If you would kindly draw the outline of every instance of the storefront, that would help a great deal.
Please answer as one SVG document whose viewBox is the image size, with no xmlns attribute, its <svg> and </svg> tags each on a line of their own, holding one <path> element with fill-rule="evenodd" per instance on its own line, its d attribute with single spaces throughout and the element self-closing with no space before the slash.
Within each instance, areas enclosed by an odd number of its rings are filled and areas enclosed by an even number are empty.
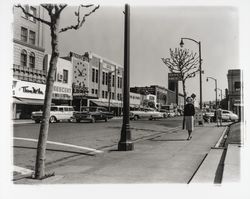
<svg viewBox="0 0 250 199">
<path fill-rule="evenodd" d="M 12 107 L 13 113 L 13 119 L 29 119 L 33 111 L 41 110 L 44 102 L 45 90 L 45 84 L 40 84 L 29 82 L 22 81 L 18 80 L 13 80 L 13 89 L 12 87 L 13 97 Z"/>
</svg>

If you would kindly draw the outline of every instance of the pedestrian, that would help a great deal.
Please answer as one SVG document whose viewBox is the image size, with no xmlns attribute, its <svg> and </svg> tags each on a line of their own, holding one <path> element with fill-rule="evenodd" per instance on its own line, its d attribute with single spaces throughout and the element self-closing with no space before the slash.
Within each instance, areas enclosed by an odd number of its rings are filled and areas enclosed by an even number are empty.
<svg viewBox="0 0 250 199">
<path fill-rule="evenodd" d="M 192 138 L 191 134 L 194 128 L 194 121 L 195 109 L 193 103 L 193 98 L 191 97 L 187 97 L 186 101 L 187 103 L 184 107 L 184 115 L 185 119 L 186 129 L 188 132 L 188 136 L 187 140 L 190 140 Z"/>
<path fill-rule="evenodd" d="M 217 122 L 217 126 L 222 126 L 222 110 L 220 106 L 217 110 L 217 115 L 218 119 Z"/>
</svg>

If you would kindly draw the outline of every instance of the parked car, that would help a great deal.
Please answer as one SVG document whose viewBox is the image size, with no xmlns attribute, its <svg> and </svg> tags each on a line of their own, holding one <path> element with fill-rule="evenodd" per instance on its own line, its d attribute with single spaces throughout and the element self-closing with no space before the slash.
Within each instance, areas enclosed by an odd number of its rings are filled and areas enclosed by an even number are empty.
<svg viewBox="0 0 250 199">
<path fill-rule="evenodd" d="M 162 118 L 164 117 L 164 114 L 161 112 L 156 111 L 155 109 L 149 108 L 142 108 L 142 109 L 134 111 L 130 111 L 130 119 L 136 120 L 145 118 L 150 120 Z"/>
<path fill-rule="evenodd" d="M 238 115 L 235 114 L 231 111 L 226 110 L 222 110 L 222 121 L 238 121 L 239 118 Z"/>
<path fill-rule="evenodd" d="M 80 111 L 74 113 L 74 117 L 76 121 L 77 122 L 81 122 L 82 120 L 86 120 L 91 122 L 93 123 L 97 120 L 104 120 L 106 123 L 109 119 L 113 118 L 113 113 L 109 112 L 106 108 L 102 107 L 82 107 Z"/>
<path fill-rule="evenodd" d="M 73 119 L 74 108 L 71 106 L 51 106 L 50 113 L 49 123 L 53 123 L 61 121 L 66 120 L 70 122 L 72 122 L 74 118 Z M 35 121 L 36 123 L 40 123 L 41 119 L 42 121 L 42 116 L 43 112 L 41 111 L 36 111 L 31 113 L 31 119 Z"/>
</svg>

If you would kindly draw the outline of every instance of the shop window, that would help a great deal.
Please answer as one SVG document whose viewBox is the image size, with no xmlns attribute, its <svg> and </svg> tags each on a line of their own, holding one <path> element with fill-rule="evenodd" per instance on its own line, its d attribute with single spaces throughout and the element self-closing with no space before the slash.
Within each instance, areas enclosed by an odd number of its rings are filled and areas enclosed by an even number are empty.
<svg viewBox="0 0 250 199">
<path fill-rule="evenodd" d="M 29 67 L 31 68 L 35 68 L 35 55 L 32 51 L 32 53 L 30 53 L 29 58 Z"/>
<path fill-rule="evenodd" d="M 26 50 L 22 50 L 21 53 L 21 66 L 27 66 L 27 51 Z"/>
<path fill-rule="evenodd" d="M 23 27 L 21 27 L 21 41 L 26 42 L 27 42 L 28 36 L 28 29 Z"/>
<path fill-rule="evenodd" d="M 68 83 L 68 70 L 63 70 L 63 83 Z"/>
<path fill-rule="evenodd" d="M 35 32 L 30 30 L 29 33 L 29 43 L 33 45 L 35 45 L 35 41 L 36 33 Z"/>
</svg>

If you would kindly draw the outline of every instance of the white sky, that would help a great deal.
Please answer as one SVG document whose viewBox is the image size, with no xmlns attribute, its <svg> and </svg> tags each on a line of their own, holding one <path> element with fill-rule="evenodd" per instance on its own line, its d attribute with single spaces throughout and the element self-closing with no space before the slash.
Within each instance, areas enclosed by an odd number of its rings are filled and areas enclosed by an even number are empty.
<svg viewBox="0 0 250 199">
<path fill-rule="evenodd" d="M 169 49 L 179 47 L 180 37 L 188 37 L 201 42 L 201 52 L 203 61 L 202 68 L 205 73 L 203 76 L 203 100 L 215 100 L 215 85 L 213 80 L 206 81 L 207 76 L 215 77 L 218 81 L 218 87 L 224 91 L 227 87 L 227 73 L 228 69 L 239 68 L 239 51 L 238 12 L 237 8 L 225 6 L 219 7 L 211 7 L 205 6 L 201 7 L 145 6 L 131 6 L 131 58 L 130 62 L 131 76 L 131 86 L 148 86 L 154 84 L 167 87 L 167 76 L 168 70 L 161 60 L 161 57 L 169 57 Z M 86 51 L 91 51 L 116 62 L 123 65 L 123 41 L 124 17 L 122 12 L 124 8 L 120 6 L 103 6 L 87 19 L 85 24 L 80 30 L 74 31 L 69 31 L 60 35 L 60 54 L 64 55 L 71 51 L 82 54 Z M 67 7 L 62 15 L 61 22 L 62 27 L 76 22 L 73 13 L 76 7 Z M 187 81 L 187 89 L 189 96 L 194 92 L 199 100 L 199 74 L 194 78 Z M 198 45 L 192 41 L 184 40 L 184 47 L 198 53 Z M 48 32 L 46 35 L 46 49 L 50 50 L 50 40 Z"/>
</svg>

